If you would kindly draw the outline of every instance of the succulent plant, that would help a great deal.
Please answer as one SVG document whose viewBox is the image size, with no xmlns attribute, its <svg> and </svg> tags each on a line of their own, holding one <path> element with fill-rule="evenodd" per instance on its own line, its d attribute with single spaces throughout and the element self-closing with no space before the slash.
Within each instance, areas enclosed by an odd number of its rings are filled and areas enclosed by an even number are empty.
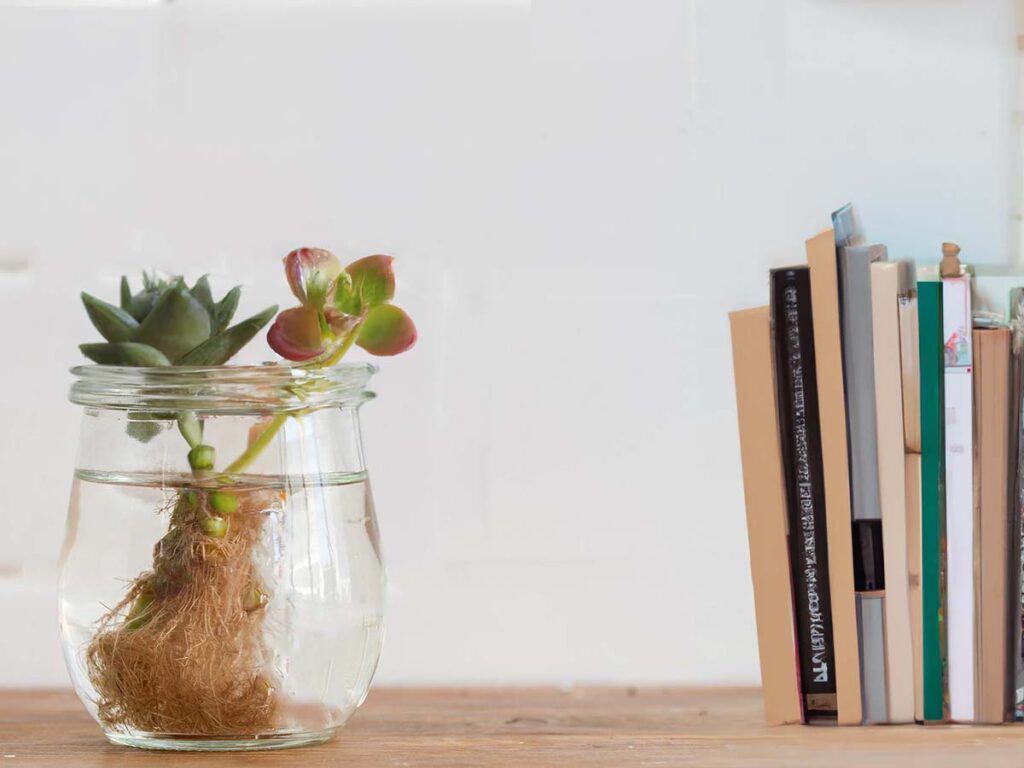
<svg viewBox="0 0 1024 768">
<path fill-rule="evenodd" d="M 416 326 L 405 311 L 390 303 L 396 289 L 392 256 L 374 255 L 361 258 L 342 268 L 338 259 L 327 250 L 315 248 L 300 248 L 289 253 L 284 259 L 286 276 L 293 293 L 300 300 L 300 306 L 283 310 L 267 333 L 268 343 L 277 353 L 290 360 L 307 362 L 316 365 L 330 365 L 341 357 L 353 343 L 378 356 L 396 355 L 411 348 L 417 339 Z"/>
<path fill-rule="evenodd" d="M 273 306 L 233 326 L 228 327 L 237 307 L 241 289 L 237 285 L 218 302 L 213 300 L 207 275 L 202 277 L 189 289 L 182 277 L 161 278 L 143 273 L 143 290 L 133 295 L 127 277 L 121 277 L 120 306 L 115 306 L 83 292 L 81 297 L 91 321 L 107 342 L 81 344 L 80 349 L 85 356 L 99 364 L 127 366 L 165 366 L 169 365 L 214 366 L 224 364 L 259 332 L 275 315 L 277 307 Z"/>
</svg>

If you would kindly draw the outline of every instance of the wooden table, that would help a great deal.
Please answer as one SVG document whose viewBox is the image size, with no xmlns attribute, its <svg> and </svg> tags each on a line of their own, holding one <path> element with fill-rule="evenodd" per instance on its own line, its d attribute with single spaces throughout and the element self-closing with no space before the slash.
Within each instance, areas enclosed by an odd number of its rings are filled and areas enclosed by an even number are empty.
<svg viewBox="0 0 1024 768">
<path fill-rule="evenodd" d="M 457 768 L 464 766 L 708 766 L 928 766 L 1024 766 L 1024 725 L 977 727 L 953 726 L 912 726 L 863 728 L 797 727 L 766 728 L 761 725 L 760 693 L 753 689 L 444 689 L 376 689 L 339 737 L 328 745 L 272 752 L 216 754 L 147 752 L 109 745 L 70 692 L 0 692 L 0 768 L 48 766 L 184 767 L 217 766 L 387 767 L 442 766 Z"/>
</svg>

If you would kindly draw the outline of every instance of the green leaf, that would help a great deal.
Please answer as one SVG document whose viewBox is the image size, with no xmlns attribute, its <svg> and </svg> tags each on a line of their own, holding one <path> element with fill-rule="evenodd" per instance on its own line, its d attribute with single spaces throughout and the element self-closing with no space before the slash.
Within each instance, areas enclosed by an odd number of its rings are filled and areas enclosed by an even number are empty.
<svg viewBox="0 0 1024 768">
<path fill-rule="evenodd" d="M 400 308 L 391 304 L 381 304 L 370 309 L 359 331 L 356 343 L 372 354 L 380 356 L 391 356 L 405 351 L 415 344 L 417 337 L 416 327 L 410 317 Z"/>
<path fill-rule="evenodd" d="M 393 257 L 384 255 L 375 255 L 362 258 L 350 264 L 345 268 L 345 272 L 350 278 L 350 284 L 345 284 L 339 281 L 335 290 L 335 306 L 347 314 L 359 314 L 365 309 L 381 305 L 391 300 L 395 292 L 395 277 L 393 269 Z"/>
<path fill-rule="evenodd" d="M 176 361 L 210 337 L 211 325 L 210 316 L 205 307 L 191 295 L 183 280 L 179 279 L 166 289 L 139 328 L 136 340 L 159 349 L 172 361 Z"/>
<path fill-rule="evenodd" d="M 350 315 L 359 315 L 362 311 L 362 303 L 358 296 L 354 291 L 353 282 L 351 276 L 346 272 L 342 272 L 336 282 L 334 298 L 334 305 L 336 309 L 345 314 Z"/>
<path fill-rule="evenodd" d="M 211 324 L 215 320 L 214 311 L 214 304 L 207 274 L 197 280 L 191 290 L 191 295 L 201 303 L 207 310 L 211 319 Z"/>
<path fill-rule="evenodd" d="M 177 365 L 208 366 L 223 365 L 258 333 L 277 313 L 276 305 L 231 327 L 194 348 L 177 361 Z"/>
<path fill-rule="evenodd" d="M 121 276 L 120 289 L 120 308 L 128 312 L 131 302 L 132 296 L 129 283 L 127 276 Z"/>
<path fill-rule="evenodd" d="M 105 302 L 82 291 L 81 298 L 91 321 L 103 337 L 112 342 L 131 341 L 139 330 L 139 323 L 126 311 Z"/>
<path fill-rule="evenodd" d="M 227 328 L 236 311 L 238 304 L 241 290 L 241 286 L 234 286 L 216 305 L 214 309 L 214 320 L 212 334 L 218 334 Z"/>
<path fill-rule="evenodd" d="M 145 289 L 132 297 L 126 310 L 138 321 L 142 322 L 148 315 L 159 299 L 163 291 L 156 289 Z"/>
<path fill-rule="evenodd" d="M 136 367 L 169 366 L 171 361 L 157 349 L 145 344 L 133 342 L 115 342 L 113 343 L 98 343 L 82 344 L 78 347 L 84 355 L 98 364 Z"/>
</svg>

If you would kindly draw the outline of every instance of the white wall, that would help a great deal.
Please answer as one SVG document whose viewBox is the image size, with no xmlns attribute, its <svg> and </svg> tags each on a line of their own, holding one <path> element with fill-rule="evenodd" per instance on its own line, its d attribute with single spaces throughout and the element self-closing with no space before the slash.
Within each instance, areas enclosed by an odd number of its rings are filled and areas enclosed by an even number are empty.
<svg viewBox="0 0 1024 768">
<path fill-rule="evenodd" d="M 800 260 L 803 239 L 826 225 L 829 210 L 855 200 L 871 235 L 897 256 L 931 257 L 943 239 L 956 239 L 975 262 L 1010 263 L 1016 251 L 1016 33 L 1013 0 L 731 0 L 676 0 L 449 3 L 195 0 L 127 8 L 0 2 L 0 319 L 8 364 L 0 373 L 0 617 L 0 685 L 65 684 L 55 633 L 53 583 L 77 428 L 77 410 L 64 401 L 76 344 L 91 337 L 76 291 L 114 294 L 119 273 L 151 265 L 247 281 L 250 309 L 283 298 L 278 258 L 296 244 L 326 245 L 347 258 L 383 250 L 398 255 L 401 298 L 421 326 L 417 351 L 385 363 L 365 427 L 391 581 L 388 637 L 379 680 L 390 682 L 751 682 L 757 668 L 725 312 L 766 300 L 767 267 Z"/>
</svg>

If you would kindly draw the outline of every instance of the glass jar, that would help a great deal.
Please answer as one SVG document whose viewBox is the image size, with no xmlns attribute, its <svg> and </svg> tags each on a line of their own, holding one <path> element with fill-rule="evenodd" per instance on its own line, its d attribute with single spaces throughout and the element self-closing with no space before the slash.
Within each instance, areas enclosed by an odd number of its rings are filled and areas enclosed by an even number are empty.
<svg viewBox="0 0 1024 768">
<path fill-rule="evenodd" d="M 326 370 L 276 364 L 261 366 L 134 368 L 89 366 L 77 367 L 69 399 L 85 408 L 61 562 L 59 601 L 64 656 L 78 696 L 112 742 L 139 747 L 169 749 L 261 749 L 315 743 L 329 739 L 363 701 L 379 659 L 385 581 L 374 511 L 361 445 L 358 408 L 374 395 L 364 389 L 375 367 L 365 364 L 343 364 Z"/>
</svg>

